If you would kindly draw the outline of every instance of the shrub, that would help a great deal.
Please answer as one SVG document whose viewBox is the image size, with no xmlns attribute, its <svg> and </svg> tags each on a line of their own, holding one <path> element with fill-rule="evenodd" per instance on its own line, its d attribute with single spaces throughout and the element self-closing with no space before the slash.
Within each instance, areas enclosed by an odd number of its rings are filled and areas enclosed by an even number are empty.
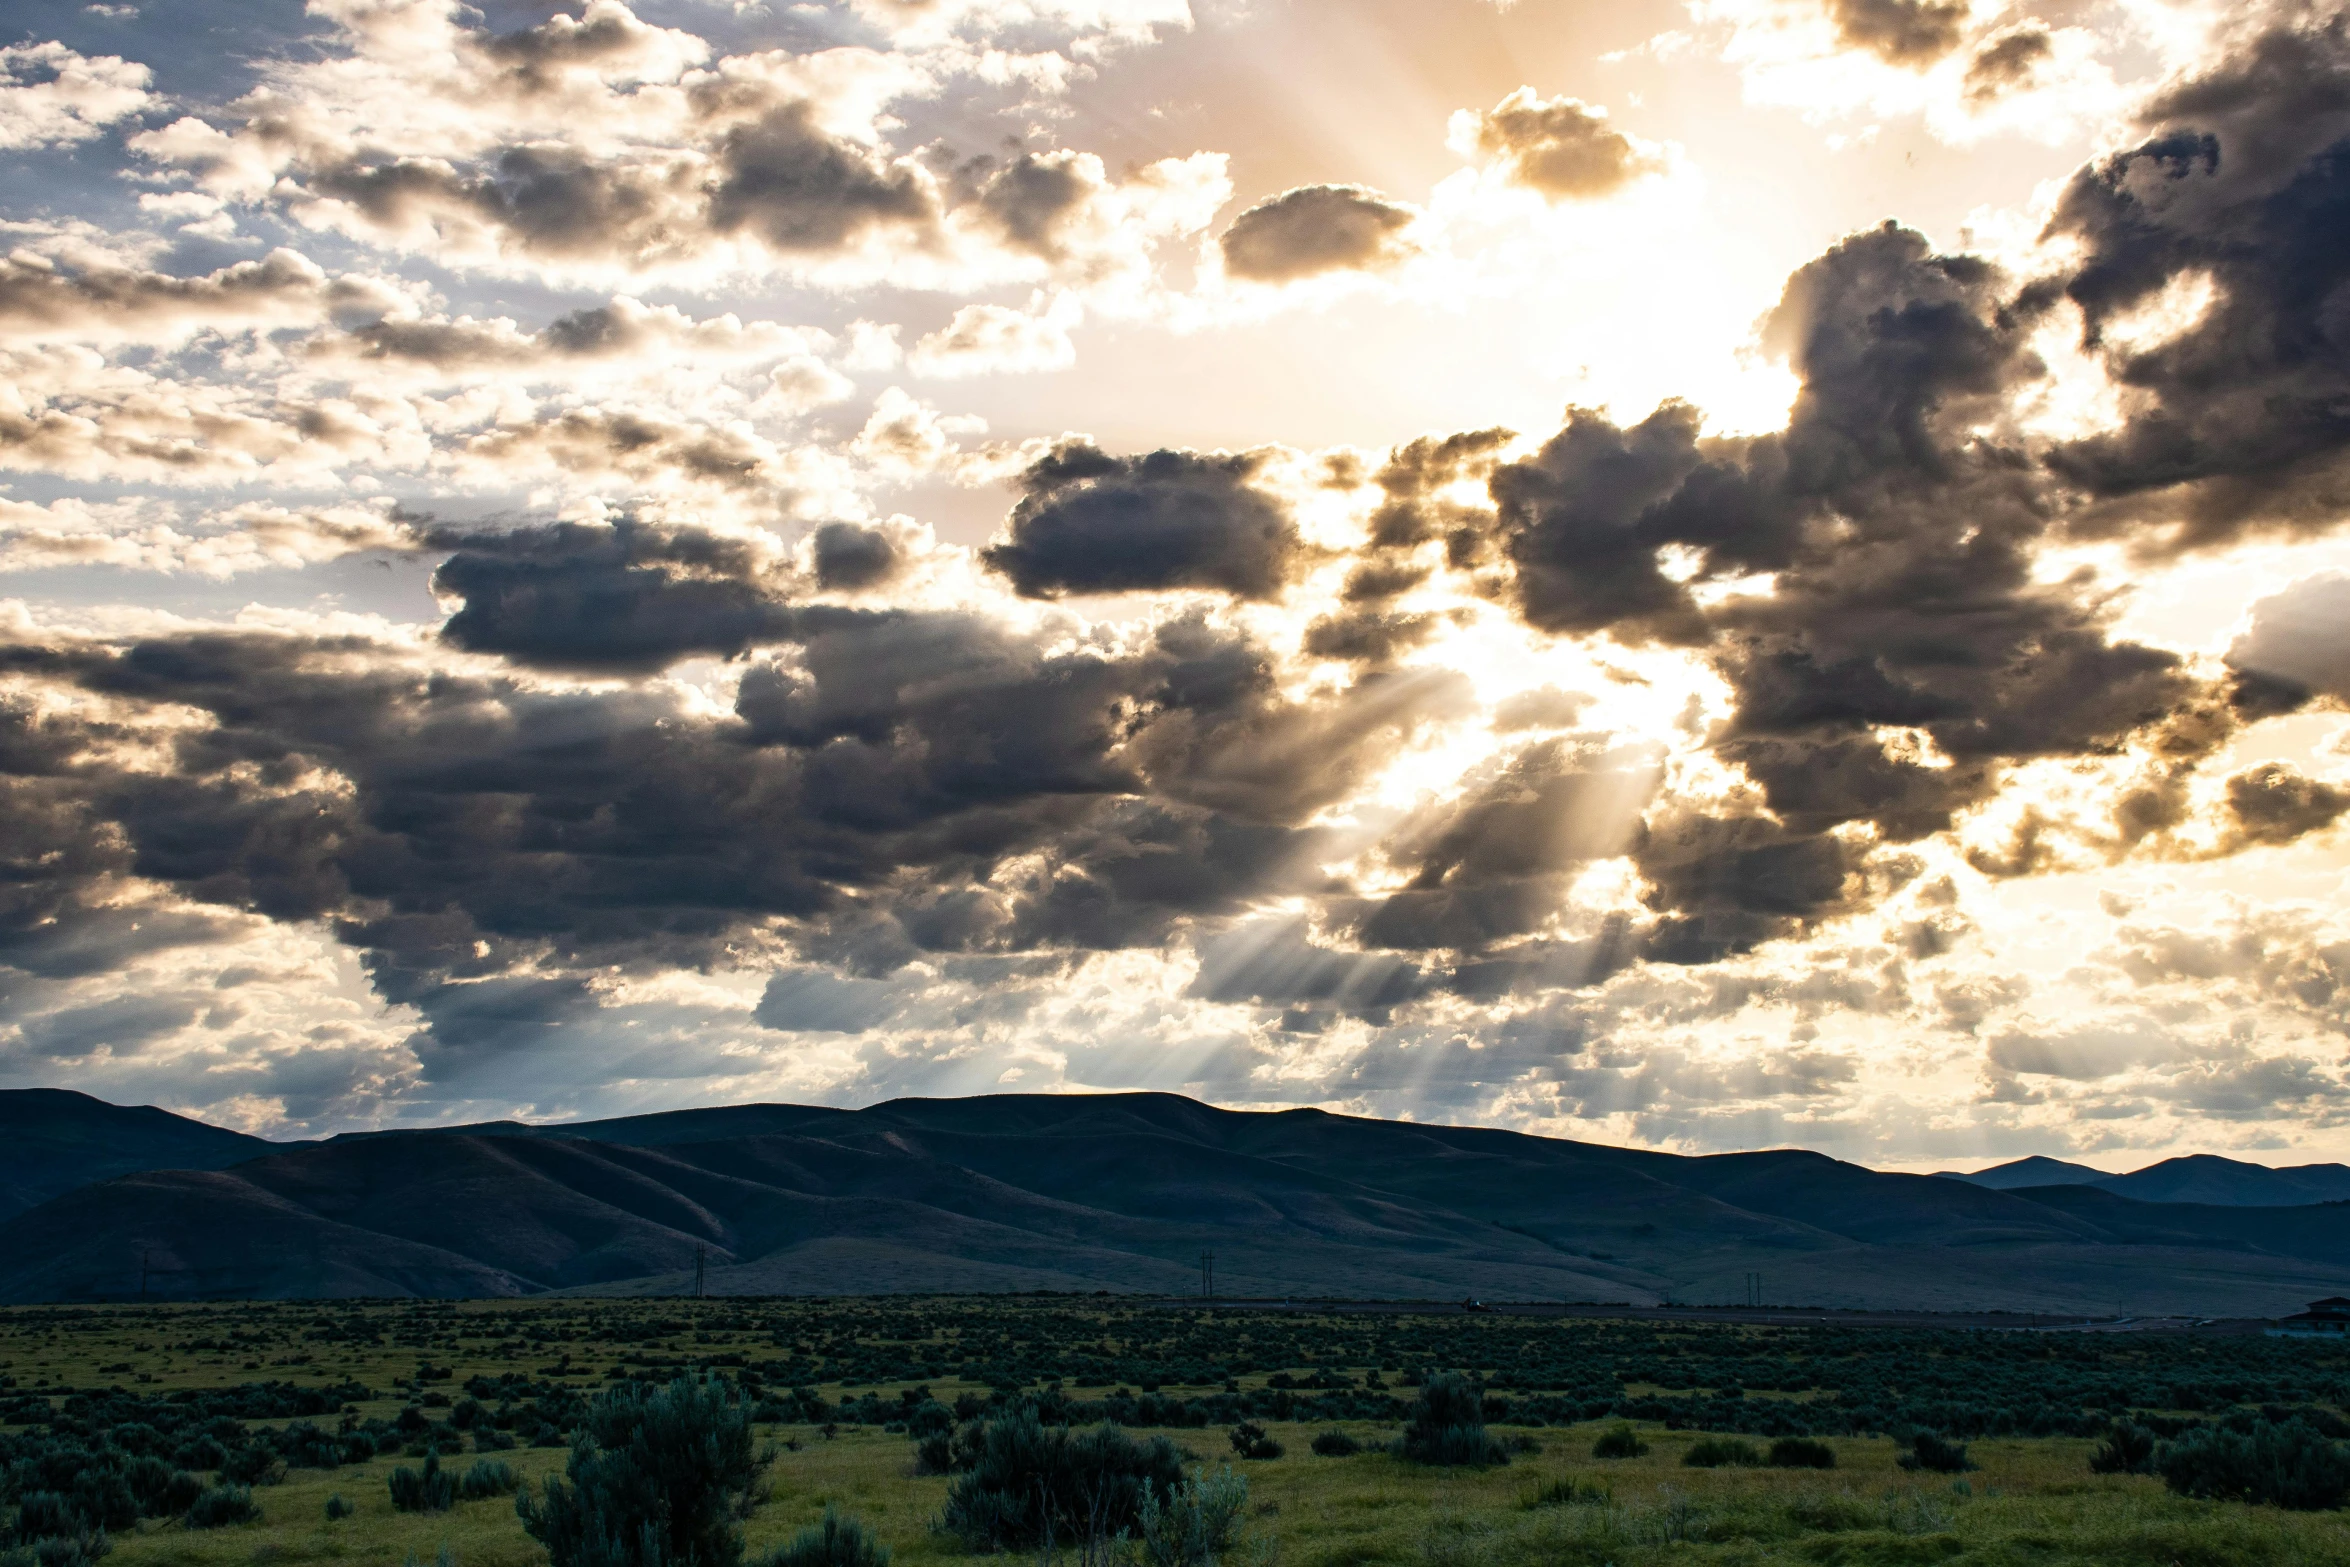
<svg viewBox="0 0 2350 1567">
<path fill-rule="evenodd" d="M 1784 1437 L 1773 1441 L 1768 1453 L 1768 1462 L 1772 1467 L 1789 1468 L 1831 1469 L 1836 1467 L 1835 1450 L 1825 1442 L 1806 1437 Z"/>
<path fill-rule="evenodd" d="M 231 1452 L 220 1467 L 220 1476 L 224 1482 L 246 1485 L 276 1483 L 283 1478 L 286 1466 L 274 1450 L 259 1443 L 253 1443 Z"/>
<path fill-rule="evenodd" d="M 1361 1444 L 1343 1430 L 1331 1429 L 1319 1433 L 1312 1439 L 1311 1450 L 1319 1456 L 1332 1457 L 1354 1456 L 1362 1450 Z"/>
<path fill-rule="evenodd" d="M 1276 1459 L 1283 1456 L 1285 1450 L 1281 1443 L 1270 1437 L 1262 1426 L 1253 1422 L 1244 1422 L 1233 1427 L 1228 1434 L 1230 1443 L 1236 1455 L 1243 1459 Z"/>
<path fill-rule="evenodd" d="M 441 1470 L 436 1452 L 428 1454 L 421 1472 L 402 1465 L 393 1469 L 388 1478 L 389 1496 L 395 1509 L 402 1512 L 443 1512 L 453 1504 L 455 1488 L 452 1478 Z"/>
<path fill-rule="evenodd" d="M 1643 1456 L 1649 1451 L 1647 1444 L 1641 1440 L 1629 1424 L 1618 1424 L 1600 1435 L 1594 1442 L 1593 1456 L 1598 1459 L 1622 1459 Z"/>
<path fill-rule="evenodd" d="M 471 1434 L 475 1453 L 513 1450 L 518 1444 L 513 1436 L 492 1426 L 484 1424 L 476 1427 Z"/>
<path fill-rule="evenodd" d="M 1762 1453 L 1750 1442 L 1736 1437 L 1705 1437 L 1692 1445 L 1682 1456 L 1683 1466 L 1706 1468 L 1729 1466 L 1756 1467 L 1763 1463 Z"/>
<path fill-rule="evenodd" d="M 1397 1447 L 1398 1456 L 1417 1463 L 1452 1466 L 1469 1465 L 1480 1466 L 1507 1463 L 1507 1454 L 1485 1430 L 1482 1393 L 1461 1374 L 1448 1372 L 1432 1378 L 1421 1388 Z"/>
<path fill-rule="evenodd" d="M 248 1487 L 234 1484 L 221 1484 L 204 1489 L 187 1510 L 186 1521 L 190 1528 L 208 1529 L 239 1525 L 258 1521 L 261 1515 Z"/>
<path fill-rule="evenodd" d="M 1146 1486 L 1138 1514 L 1136 1547 L 1143 1567 L 1211 1567 L 1231 1548 L 1248 1495 L 1247 1481 L 1225 1466 L 1215 1474 L 1181 1482 L 1162 1504 L 1157 1491 Z"/>
<path fill-rule="evenodd" d="M 1030 1549 L 1054 1542 L 1105 1541 L 1138 1522 L 1146 1488 L 1170 1497 L 1183 1480 L 1181 1454 L 1163 1437 L 1139 1443 L 1108 1423 L 1083 1432 L 1045 1427 L 1032 1407 L 1023 1406 L 1003 1416 L 967 1427 L 956 1443 L 955 1467 L 961 1472 L 949 1492 L 939 1525 L 973 1550 Z"/>
<path fill-rule="evenodd" d="M 2115 1473 L 2150 1474 L 2154 1472 L 2155 1437 L 2153 1433 L 2132 1422 L 2122 1421 L 2115 1424 L 2105 1439 L 2091 1454 L 2087 1465 L 2092 1472 L 2103 1474 Z"/>
<path fill-rule="evenodd" d="M 743 1553 L 738 1514 L 767 1462 L 755 1450 L 749 1407 L 721 1381 L 681 1378 L 657 1390 L 630 1383 L 608 1389 L 590 1404 L 572 1443 L 564 1481 L 549 1477 L 538 1500 L 526 1488 L 516 1495 L 516 1509 L 528 1533 L 548 1549 L 553 1567 L 735 1567 Z"/>
<path fill-rule="evenodd" d="M 1905 1470 L 1956 1474 L 1972 1470 L 1977 1467 L 1968 1458 L 1966 1444 L 1946 1442 L 1931 1431 L 1920 1431 L 1912 1439 L 1909 1451 L 1899 1456 L 1898 1465 Z"/>
<path fill-rule="evenodd" d="M 802 1531 L 767 1557 L 763 1567 L 888 1567 L 892 1555 L 859 1520 L 839 1514 L 828 1504 L 821 1522 Z"/>
<path fill-rule="evenodd" d="M 24 1538 L 24 1543 L 9 1549 L 0 1549 L 0 1563 L 10 1567 L 91 1567 L 112 1548 L 106 1532 L 77 1526 L 71 1533 Z"/>
<path fill-rule="evenodd" d="M 356 1510 L 355 1506 L 339 1493 L 330 1494 L 325 1504 L 325 1517 L 330 1523 L 352 1516 Z"/>
<path fill-rule="evenodd" d="M 953 1465 L 953 1440 L 950 1434 L 934 1433 L 919 1438 L 915 1445 L 914 1474 L 919 1475 L 937 1475 L 951 1472 Z"/>
<path fill-rule="evenodd" d="M 87 1527 L 102 1531 L 118 1531 L 134 1527 L 140 1515 L 140 1507 L 123 1473 L 93 1466 L 78 1475 L 67 1498 L 68 1504 Z"/>
<path fill-rule="evenodd" d="M 2169 1490 L 2182 1496 L 2264 1503 L 2295 1510 L 2323 1510 L 2341 1506 L 2350 1489 L 2350 1465 L 2332 1441 L 2298 1418 L 2279 1424 L 2259 1421 L 2249 1432 L 2208 1427 L 2191 1430 L 2161 1447 L 2153 1462 Z"/>
<path fill-rule="evenodd" d="M 149 1517 L 169 1517 L 183 1514 L 203 1489 L 202 1481 L 183 1470 L 178 1470 L 162 1458 L 148 1455 L 133 1459 L 125 1472 L 125 1480 L 136 1501 L 138 1514 Z"/>
<path fill-rule="evenodd" d="M 1606 1505 L 1612 1501 L 1612 1488 L 1597 1484 L 1580 1484 L 1571 1476 L 1544 1481 L 1535 1491 L 1524 1498 L 1521 1505 L 1529 1510 L 1571 1505 Z"/>
<path fill-rule="evenodd" d="M 465 1472 L 457 1483 L 456 1493 L 459 1499 L 469 1501 L 512 1495 L 520 1488 L 520 1478 L 504 1460 L 478 1459 Z"/>
<path fill-rule="evenodd" d="M 84 1531 L 87 1525 L 64 1495 L 54 1492 L 33 1490 L 21 1498 L 14 1527 L 14 1537 L 22 1542 L 71 1537 Z"/>
</svg>

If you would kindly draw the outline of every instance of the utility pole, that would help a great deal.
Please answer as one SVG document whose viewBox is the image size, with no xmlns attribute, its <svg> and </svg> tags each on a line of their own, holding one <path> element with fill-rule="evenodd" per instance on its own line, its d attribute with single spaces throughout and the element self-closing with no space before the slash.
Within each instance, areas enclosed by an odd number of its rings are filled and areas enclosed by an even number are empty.
<svg viewBox="0 0 2350 1567">
<path fill-rule="evenodd" d="M 1213 1272 L 1215 1255 L 1212 1249 L 1206 1249 L 1201 1253 L 1200 1262 L 1203 1299 L 1213 1300 L 1214 1296 Z"/>
<path fill-rule="evenodd" d="M 706 1246 L 697 1242 L 694 1288 L 694 1298 L 699 1299 L 704 1298 L 706 1266 Z"/>
<path fill-rule="evenodd" d="M 139 1299 L 143 1302 L 147 1299 L 148 1291 L 149 1264 L 151 1256 L 151 1251 L 143 1250 L 142 1254 Z"/>
</svg>

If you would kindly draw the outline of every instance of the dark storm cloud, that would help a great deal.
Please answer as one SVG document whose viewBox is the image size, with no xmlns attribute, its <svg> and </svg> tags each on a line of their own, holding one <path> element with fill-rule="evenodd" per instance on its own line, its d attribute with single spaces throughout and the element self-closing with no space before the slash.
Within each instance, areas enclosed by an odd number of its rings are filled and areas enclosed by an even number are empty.
<svg viewBox="0 0 2350 1567">
<path fill-rule="evenodd" d="M 1504 165 L 1513 181 L 1554 199 L 1591 198 L 1605 195 L 1660 167 L 1656 158 L 1610 124 L 1605 113 L 1570 97 L 1543 100 L 1524 88 L 1475 118 L 1474 145 L 1477 152 Z"/>
<path fill-rule="evenodd" d="M 753 1016 L 763 1027 L 784 1031 L 861 1034 L 881 1023 L 902 1006 L 904 999 L 893 986 L 873 980 L 838 976 L 824 969 L 802 968 L 776 973 L 769 978 Z"/>
<path fill-rule="evenodd" d="M 1418 965 L 1386 954 L 1345 952 L 1316 944 L 1304 919 L 1271 919 L 1238 924 L 1200 946 L 1200 969 L 1189 993 L 1207 1000 L 1288 1006 L 1315 1002 L 1351 1012 L 1381 1012 L 1417 998 L 1430 987 Z"/>
<path fill-rule="evenodd" d="M 1969 8 L 1952 0 L 1827 0 L 1826 8 L 1842 43 L 1867 51 L 1894 65 L 1925 66 L 1954 50 L 1962 38 Z"/>
<path fill-rule="evenodd" d="M 887 531 L 854 523 L 836 522 L 821 525 L 812 536 L 813 563 L 819 585 L 826 590 L 855 592 L 883 585 L 905 568 L 904 552 Z"/>
<path fill-rule="evenodd" d="M 1305 551 L 1295 524 L 1281 503 L 1247 483 L 1262 464 L 1256 456 L 1160 451 L 1133 458 L 1113 457 L 1088 444 L 1063 444 L 1021 475 L 1022 497 L 1009 517 L 1003 540 L 983 551 L 983 559 L 1025 596 L 1212 588 L 1247 600 L 1271 598 L 1280 592 Z"/>
<path fill-rule="evenodd" d="M 1374 903 L 1362 904 L 1350 920 L 1353 935 L 1366 947 L 1414 950 L 1437 948 L 1477 951 L 1536 930 L 1559 908 L 1565 873 L 1592 861 L 1626 854 L 1644 837 L 1643 816 L 1662 778 L 1657 756 L 1646 746 L 1604 752 L 1552 739 L 1525 747 L 1459 799 L 1399 832 L 1391 841 L 1388 857 L 1413 873 L 1405 887 Z"/>
<path fill-rule="evenodd" d="M 936 218 L 931 195 L 909 168 L 888 165 L 863 148 L 824 133 L 815 123 L 808 103 L 781 104 L 751 123 L 728 130 L 717 146 L 718 177 L 710 193 L 709 222 L 722 234 L 748 229 L 779 253 L 800 254 L 840 249 L 879 225 L 924 228 Z"/>
<path fill-rule="evenodd" d="M 188 998 L 135 995 L 66 1008 L 25 1020 L 20 1026 L 16 1051 L 56 1059 L 80 1059 L 103 1047 L 118 1056 L 134 1053 L 151 1041 L 185 1027 L 195 1019 L 198 1009 Z"/>
<path fill-rule="evenodd" d="M 1532 458 L 1500 469 L 1491 482 L 1501 539 L 1516 568 L 1517 605 L 1525 620 L 1543 630 L 1565 633 L 1607 631 L 1627 640 L 1703 641 L 1709 632 L 1685 586 L 1664 576 L 1657 554 L 1677 520 L 1660 504 L 1676 497 L 1701 460 L 1696 443 L 1700 415 L 1687 404 L 1669 403 L 1628 431 L 1599 416 L 1580 412 Z"/>
<path fill-rule="evenodd" d="M 498 653 L 520 663 L 581 669 L 650 670 L 695 653 L 729 656 L 788 635 L 794 612 L 776 596 L 783 584 L 768 580 L 750 545 L 695 529 L 654 529 L 625 519 L 610 525 L 560 524 L 496 533 L 426 532 L 425 545 L 454 550 L 432 576 L 435 592 L 464 601 L 442 626 L 443 640 L 468 651 Z"/>
<path fill-rule="evenodd" d="M 2266 684 L 2272 707 L 2290 708 L 2318 694 L 2350 702 L 2350 577 L 2328 573 L 2303 579 L 2251 606 L 2249 627 L 2231 646 L 2226 657 L 2230 666 Z"/>
<path fill-rule="evenodd" d="M 383 306 L 383 294 L 354 279 L 329 279 L 316 265 L 295 251 L 278 249 L 261 259 L 234 263 L 206 275 L 183 277 L 141 268 L 94 261 L 67 267 L 25 251 L 0 259 L 0 332 L 36 337 L 68 337 L 92 330 L 110 334 L 154 333 L 167 337 L 226 327 L 298 320 L 356 306 Z"/>
<path fill-rule="evenodd" d="M 502 35 L 478 32 L 473 35 L 484 57 L 506 69 L 510 82 L 524 92 L 539 93 L 558 85 L 565 69 L 623 62 L 657 40 L 658 33 L 621 6 L 590 4 L 580 19 L 559 13 L 541 24 Z"/>
<path fill-rule="evenodd" d="M 1045 154 L 1025 154 L 998 167 L 984 161 L 965 172 L 970 183 L 973 205 L 1000 233 L 1008 246 L 1048 260 L 1058 259 L 1064 250 L 1062 229 L 1069 218 L 1083 208 L 1096 186 L 1083 170 L 1079 153 L 1062 151 Z"/>
<path fill-rule="evenodd" d="M 2099 598 L 2078 584 L 2035 581 L 2036 550 L 2061 515 L 2061 496 L 2028 450 L 1991 436 L 2012 393 L 2041 374 L 1998 274 L 1974 257 L 1936 255 L 1919 235 L 1891 226 L 1846 240 L 1792 276 L 1763 333 L 1802 379 L 1785 431 L 1740 441 L 1702 438 L 1693 410 L 1670 403 L 1630 429 L 1581 411 L 1534 456 L 1494 471 L 1494 537 L 1514 572 L 1504 592 L 1532 625 L 1701 648 L 1735 694 L 1715 749 L 1760 785 L 1770 818 L 1673 813 L 1634 851 L 1660 916 L 1653 956 L 1704 962 L 1854 906 L 1868 851 L 1837 830 L 1862 821 L 1896 844 L 1949 829 L 1959 811 L 1991 797 L 2007 764 L 2035 757 L 2108 753 L 2134 739 L 2177 761 L 2205 754 L 2233 724 L 2220 699 L 2173 653 L 2112 639 Z M 1768 589 L 1699 602 L 1695 586 L 1746 573 L 1771 573 Z M 1948 762 L 1935 764 L 1884 738 L 1889 727 L 1922 730 Z"/>
<path fill-rule="evenodd" d="M 1405 260 L 1411 252 L 1403 233 L 1415 216 L 1413 209 L 1359 186 L 1323 185 L 1295 188 L 1242 211 L 1218 241 L 1228 274 L 1255 282 L 1281 283 L 1341 270 L 1376 271 Z"/>
<path fill-rule="evenodd" d="M 1989 101 L 2030 83 L 2037 69 L 2054 57 L 2053 39 L 2046 27 L 2034 21 L 2021 24 L 1984 43 L 1971 58 L 1964 79 L 1964 90 L 1970 101 Z"/>
<path fill-rule="evenodd" d="M 2229 778 L 2226 787 L 2226 799 L 2237 843 L 2256 845 L 2282 845 L 2330 826 L 2350 808 L 2350 793 L 2309 778 L 2286 766 L 2270 762 Z"/>
<path fill-rule="evenodd" d="M 592 157 L 560 143 L 507 147 L 478 172 L 468 172 L 442 160 L 350 158 L 310 170 L 306 185 L 317 194 L 345 202 L 374 224 L 393 229 L 459 216 L 506 231 L 523 249 L 550 259 L 652 259 L 684 237 L 670 231 L 669 218 L 697 193 L 694 169 L 687 163 L 626 162 Z"/>
<path fill-rule="evenodd" d="M 1311 656 L 1339 661 L 1383 664 L 1425 642 L 1435 631 L 1441 618 L 1432 613 L 1385 613 L 1357 610 L 1320 618 L 1307 627 L 1301 649 Z"/>
<path fill-rule="evenodd" d="M 2149 140 L 2079 172 L 2059 202 L 2050 230 L 2082 246 L 2082 262 L 2060 285 L 2081 310 L 2089 344 L 2104 344 L 2111 373 L 2139 399 L 2121 429 L 2075 442 L 2054 455 L 2057 471 L 2105 504 L 2097 520 L 2145 547 L 2221 544 L 2254 527 L 2311 530 L 2332 525 L 2350 502 L 2350 158 L 2350 26 L 2341 15 L 2309 18 L 2265 32 L 2207 74 L 2170 90 L 2148 109 Z M 2211 296 L 2200 318 L 2175 335 L 2136 349 L 2104 341 L 2108 330 L 2176 285 L 2201 283 Z"/>
<path fill-rule="evenodd" d="M 1303 889 L 1322 836 L 1304 820 L 1353 789 L 1419 727 L 1466 705 L 1459 676 L 1375 677 L 1304 701 L 1284 697 L 1271 652 L 1199 617 L 1166 623 L 1130 648 L 1056 649 L 981 613 L 870 612 L 773 603 L 738 542 L 629 524 L 428 537 L 428 547 L 456 547 L 443 587 L 468 594 L 447 638 L 525 662 L 605 668 L 733 647 L 753 630 L 786 639 L 744 674 L 734 716 L 714 718 L 658 687 L 572 689 L 427 669 L 366 640 L 220 634 L 11 647 L 4 663 L 21 677 L 68 683 L 132 711 L 195 712 L 203 721 L 175 728 L 168 767 L 123 770 L 105 759 L 113 735 L 96 721 L 10 709 L 0 759 L 13 867 L 0 961 L 57 964 L 57 920 L 88 917 L 101 889 L 141 876 L 198 902 L 287 920 L 320 919 L 362 954 L 381 995 L 417 1006 L 428 1024 L 427 1072 L 453 1071 L 468 1052 L 520 1049 L 595 1004 L 582 973 L 716 964 L 746 928 L 780 923 L 819 950 L 838 936 L 889 967 L 923 951 L 1081 950 L 1168 942 L 1186 920 L 1227 916 L 1255 895 Z"/>
</svg>

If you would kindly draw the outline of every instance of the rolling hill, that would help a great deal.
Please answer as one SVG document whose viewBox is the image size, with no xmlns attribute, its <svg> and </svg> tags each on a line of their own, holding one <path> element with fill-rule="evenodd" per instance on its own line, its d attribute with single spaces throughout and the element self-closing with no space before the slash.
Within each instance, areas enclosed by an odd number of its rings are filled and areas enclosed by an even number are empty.
<svg viewBox="0 0 2350 1567">
<path fill-rule="evenodd" d="M 78 1187 L 0 1223 L 0 1300 L 172 1298 L 678 1292 L 701 1262 L 714 1293 L 798 1294 L 1031 1289 L 1181 1292 L 1196 1288 L 1198 1255 L 1213 1248 L 1220 1294 L 1651 1301 L 1735 1301 L 1759 1272 L 1766 1300 L 1787 1305 L 2269 1315 L 2350 1287 L 2350 1207 L 2234 1208 L 2136 1201 L 2092 1186 L 2041 1186 L 2005 1192 L 1959 1180 L 1878 1172 L 1795 1149 L 1689 1158 L 1476 1128 L 1376 1121 L 1311 1111 L 1233 1113 L 1162 1093 L 895 1101 L 860 1111 L 759 1104 L 541 1127 L 516 1124 L 363 1134 L 261 1152 L 226 1168 L 145 1170 Z"/>
<path fill-rule="evenodd" d="M 2229 1207 L 2288 1207 L 2350 1201 L 2350 1166 L 2331 1164 L 2272 1167 L 2210 1155 L 2190 1155 L 2169 1159 L 2126 1174 L 2110 1175 L 2092 1168 L 2036 1156 L 1969 1173 L 1942 1172 L 1943 1177 L 1998 1191 L 2065 1185 L 2089 1187 L 2141 1202 Z"/>
<path fill-rule="evenodd" d="M 67 1089 L 32 1089 L 0 1092 L 0 1219 L 97 1181 L 142 1171 L 162 1169 L 212 1170 L 278 1151 L 286 1146 L 176 1115 L 154 1107 L 122 1107 Z"/>
</svg>

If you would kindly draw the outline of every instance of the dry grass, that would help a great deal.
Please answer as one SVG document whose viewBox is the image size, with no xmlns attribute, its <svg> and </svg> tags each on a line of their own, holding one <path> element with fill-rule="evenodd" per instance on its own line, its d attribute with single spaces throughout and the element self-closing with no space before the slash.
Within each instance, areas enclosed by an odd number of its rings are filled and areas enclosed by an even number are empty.
<svg viewBox="0 0 2350 1567">
<path fill-rule="evenodd" d="M 1597 1427 L 1531 1433 L 1546 1449 L 1491 1471 L 1422 1470 L 1377 1451 L 1337 1460 L 1307 1452 L 1315 1426 L 1274 1426 L 1290 1456 L 1241 1466 L 1251 1486 L 1250 1531 L 1257 1549 L 1287 1567 L 1413 1564 L 1440 1567 L 1802 1563 L 1813 1567 L 2008 1564 L 2018 1567 L 2316 1567 L 2350 1562 L 2350 1529 L 2341 1518 L 2172 1499 L 2153 1480 L 2088 1475 L 2083 1441 L 2027 1440 L 1975 1443 L 1980 1469 L 1958 1484 L 1899 1471 L 1890 1441 L 1839 1441 L 1836 1471 L 1690 1470 L 1678 1462 L 1694 1434 L 1644 1429 L 1649 1455 L 1604 1463 L 1588 1456 Z M 545 1559 L 504 1499 L 465 1503 L 440 1516 L 399 1515 L 388 1506 L 386 1459 L 329 1473 L 301 1472 L 255 1493 L 265 1513 L 259 1524 L 209 1533 L 153 1523 L 118 1541 L 113 1567 L 293 1567 L 312 1562 L 430 1563 L 445 1545 L 461 1567 L 533 1567 Z M 799 1429 L 800 1451 L 780 1453 L 747 1531 L 753 1557 L 836 1506 L 870 1523 L 904 1567 L 969 1558 L 931 1527 L 948 1481 L 911 1475 L 909 1441 L 873 1430 L 847 1430 L 831 1442 Z M 1546 1483 L 1571 1479 L 1606 1499 L 1531 1506 Z M 502 1454 L 530 1477 L 560 1471 L 560 1450 Z M 1166 1433 L 1214 1463 L 1221 1433 Z M 324 1501 L 336 1491 L 357 1504 L 356 1516 L 328 1524 Z M 1350 1433 L 1371 1444 L 1393 1433 L 1354 1425 Z"/>
</svg>

